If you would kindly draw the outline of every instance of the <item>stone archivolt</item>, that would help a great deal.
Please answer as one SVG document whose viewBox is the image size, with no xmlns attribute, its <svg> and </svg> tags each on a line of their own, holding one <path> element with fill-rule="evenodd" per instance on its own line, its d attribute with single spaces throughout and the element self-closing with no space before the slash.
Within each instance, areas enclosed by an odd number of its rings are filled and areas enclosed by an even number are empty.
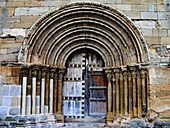
<svg viewBox="0 0 170 128">
<path fill-rule="evenodd" d="M 149 106 L 148 92 L 147 69 L 141 69 L 137 66 L 131 66 L 137 64 L 149 62 L 148 48 L 142 36 L 131 20 L 121 13 L 114 9 L 102 5 L 85 3 L 77 3 L 75 4 L 68 5 L 56 10 L 52 11 L 40 19 L 31 29 L 23 45 L 23 50 L 20 54 L 19 62 L 28 63 L 32 65 L 27 68 L 22 68 L 23 72 L 22 77 L 22 92 L 24 92 L 22 100 L 23 105 L 22 108 L 22 114 L 25 115 L 35 114 L 36 109 L 37 110 L 36 114 L 45 113 L 52 113 L 56 114 L 57 121 L 63 122 L 64 118 L 62 114 L 62 82 L 65 69 L 66 63 L 70 55 L 74 52 L 81 49 L 89 49 L 99 53 L 104 62 L 105 72 L 108 78 L 108 98 L 107 122 L 112 124 L 114 116 L 119 116 L 140 117 L 145 114 Z M 33 103 L 27 107 L 28 102 Z M 36 105 L 36 101 L 40 101 L 38 105 Z M 28 90 L 35 90 L 32 93 Z M 41 91 L 39 90 L 41 85 Z"/>
<path fill-rule="evenodd" d="M 24 48 L 23 55 L 19 61 L 29 63 L 36 63 L 54 66 L 61 67 L 65 67 L 66 61 L 70 54 L 79 49 L 86 48 L 91 49 L 99 53 L 102 57 L 104 61 L 106 67 L 112 67 L 119 66 L 130 65 L 138 63 L 146 63 L 149 59 L 147 46 L 142 36 L 131 20 L 124 15 L 118 11 L 109 7 L 104 6 L 96 4 L 82 3 L 77 3 L 75 4 L 68 5 L 56 10 L 52 11 L 42 18 L 33 26 L 28 34 L 28 36 L 24 43 Z"/>
</svg>

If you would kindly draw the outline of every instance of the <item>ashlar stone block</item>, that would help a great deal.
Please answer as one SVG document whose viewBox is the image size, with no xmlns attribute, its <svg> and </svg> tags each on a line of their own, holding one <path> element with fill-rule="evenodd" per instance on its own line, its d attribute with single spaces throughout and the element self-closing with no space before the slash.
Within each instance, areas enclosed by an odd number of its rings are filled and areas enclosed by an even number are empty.
<svg viewBox="0 0 170 128">
<path fill-rule="evenodd" d="M 12 107 L 10 108 L 9 109 L 9 115 L 19 115 L 20 113 L 20 108 L 18 107 Z"/>
<path fill-rule="evenodd" d="M 23 28 L 17 29 L 18 28 L 14 28 L 12 29 L 2 29 L 2 33 L 4 33 L 0 36 L 3 37 L 4 37 L 8 35 L 15 36 L 20 36 L 25 37 L 26 33 L 26 29 L 21 29 Z"/>
<path fill-rule="evenodd" d="M 163 44 L 170 45 L 170 37 L 162 37 L 161 40 L 162 45 Z"/>
<path fill-rule="evenodd" d="M 145 28 L 149 29 L 156 28 L 156 24 L 157 26 L 156 21 L 134 21 L 135 24 L 141 28 Z"/>
<path fill-rule="evenodd" d="M 2 106 L 9 106 L 10 108 L 11 104 L 11 97 L 4 96 L 2 100 Z"/>
<path fill-rule="evenodd" d="M 158 13 L 158 14 L 155 12 L 141 12 L 141 19 L 166 19 L 166 17 L 165 13 L 161 12 Z"/>
<path fill-rule="evenodd" d="M 15 8 L 15 15 L 28 15 L 29 14 L 28 9 L 27 7 L 17 7 L 19 8 Z"/>
<path fill-rule="evenodd" d="M 13 85 L 10 87 L 10 95 L 13 96 L 21 96 L 21 86 Z"/>
<path fill-rule="evenodd" d="M 0 116 L 7 116 L 8 114 L 8 107 L 0 107 Z"/>
<path fill-rule="evenodd" d="M 0 96 L 9 96 L 9 86 L 0 86 Z"/>
<path fill-rule="evenodd" d="M 29 8 L 29 15 L 40 15 L 45 13 L 49 11 L 49 8 L 47 7 L 32 7 L 34 8 Z"/>
</svg>

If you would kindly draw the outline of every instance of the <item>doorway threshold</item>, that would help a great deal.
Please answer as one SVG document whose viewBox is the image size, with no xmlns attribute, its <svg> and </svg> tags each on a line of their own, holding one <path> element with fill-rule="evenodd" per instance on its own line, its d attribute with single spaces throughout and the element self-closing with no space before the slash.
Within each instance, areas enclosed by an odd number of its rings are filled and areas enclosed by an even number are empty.
<svg viewBox="0 0 170 128">
<path fill-rule="evenodd" d="M 68 122 L 73 122 L 86 123 L 106 123 L 106 119 L 91 119 L 93 118 L 89 119 L 84 118 L 82 119 L 77 119 L 73 118 L 75 119 L 71 118 L 66 118 L 68 119 L 65 119 L 66 124 Z"/>
</svg>

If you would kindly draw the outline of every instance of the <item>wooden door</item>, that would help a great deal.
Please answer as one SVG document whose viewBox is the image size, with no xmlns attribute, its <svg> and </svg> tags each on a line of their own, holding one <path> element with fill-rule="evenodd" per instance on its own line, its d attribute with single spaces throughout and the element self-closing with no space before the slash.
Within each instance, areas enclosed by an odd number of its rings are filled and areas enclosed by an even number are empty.
<svg viewBox="0 0 170 128">
<path fill-rule="evenodd" d="M 107 96 L 107 92 L 106 79 L 104 74 L 98 74 L 92 73 L 94 74 L 89 74 L 89 81 L 88 85 L 89 83 L 88 92 L 89 90 L 88 95 L 89 93 L 88 97 L 89 107 L 88 105 L 89 111 L 89 116 L 104 116 L 106 115 L 106 111 L 107 107 L 106 106 Z"/>
<path fill-rule="evenodd" d="M 67 62 L 67 71 L 64 78 L 63 93 L 63 113 L 66 119 L 67 118 L 96 118 L 96 116 L 100 117 L 106 115 L 106 104 L 107 98 L 106 100 L 107 93 L 106 80 L 105 76 L 103 72 L 103 63 L 102 59 L 97 53 L 90 51 L 82 50 L 71 55 L 68 61 Z"/>
</svg>

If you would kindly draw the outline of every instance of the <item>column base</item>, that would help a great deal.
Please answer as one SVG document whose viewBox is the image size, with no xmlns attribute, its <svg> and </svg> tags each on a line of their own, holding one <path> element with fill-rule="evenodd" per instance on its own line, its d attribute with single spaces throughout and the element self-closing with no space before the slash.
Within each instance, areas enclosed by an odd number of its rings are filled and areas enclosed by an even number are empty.
<svg viewBox="0 0 170 128">
<path fill-rule="evenodd" d="M 108 123 L 113 123 L 113 113 L 112 112 L 108 112 L 107 115 L 106 121 L 108 125 Z"/>
<path fill-rule="evenodd" d="M 55 114 L 56 122 L 57 123 L 64 123 L 64 115 L 61 113 L 57 113 Z"/>
</svg>

